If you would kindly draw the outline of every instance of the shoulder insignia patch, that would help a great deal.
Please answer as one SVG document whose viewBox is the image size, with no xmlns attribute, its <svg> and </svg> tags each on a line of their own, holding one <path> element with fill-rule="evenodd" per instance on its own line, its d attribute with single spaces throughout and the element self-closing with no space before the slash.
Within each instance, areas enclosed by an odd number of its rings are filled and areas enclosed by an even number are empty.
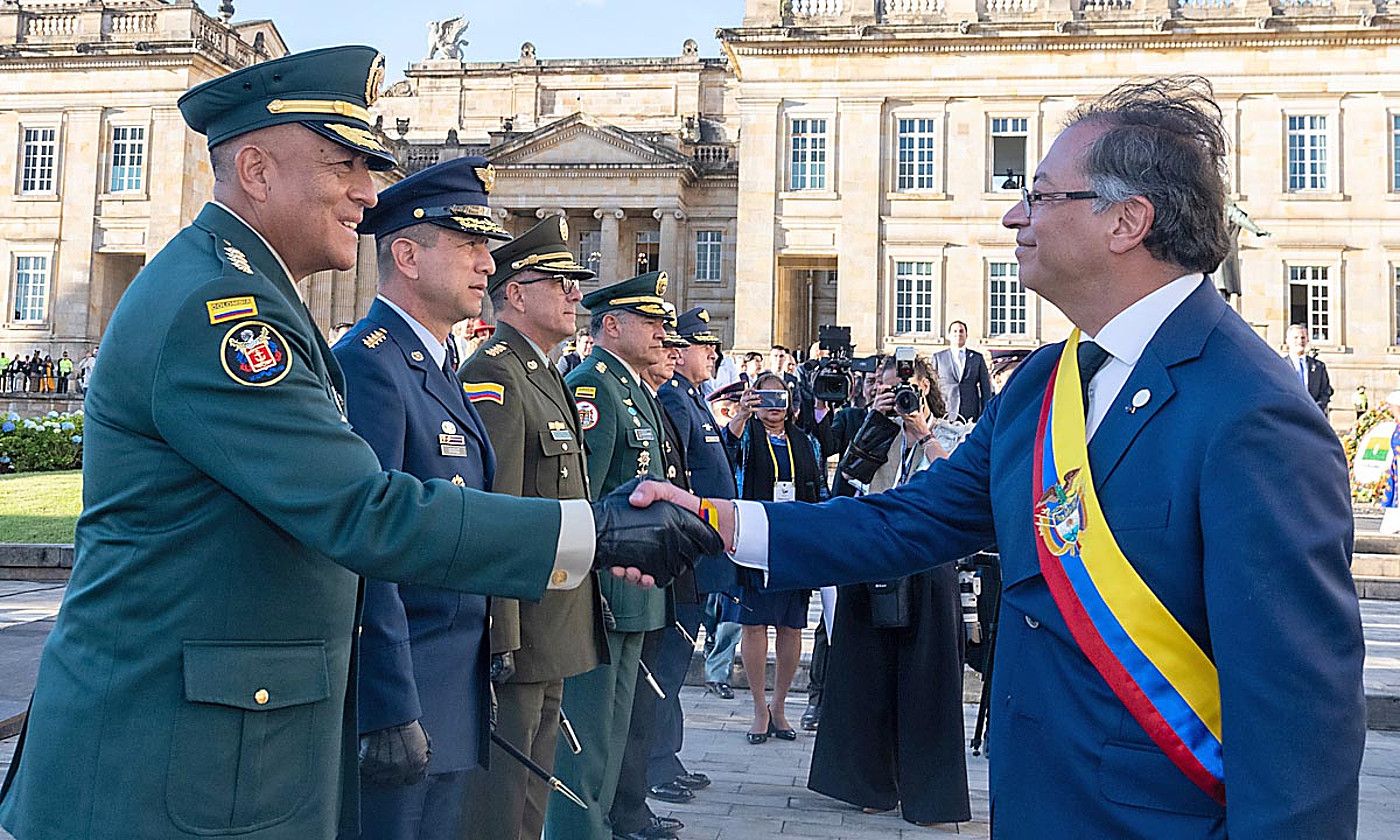
<svg viewBox="0 0 1400 840">
<path fill-rule="evenodd" d="M 239 271 L 246 274 L 252 275 L 254 272 L 245 253 L 225 240 L 224 243 L 224 255 L 229 264 Z"/>
<path fill-rule="evenodd" d="M 370 349 L 377 349 L 387 338 L 387 330 L 383 328 L 377 328 L 362 337 L 361 341 L 363 345 Z"/>
<path fill-rule="evenodd" d="M 506 344 L 502 343 L 493 346 L 486 349 L 484 352 L 486 356 L 494 358 L 499 356 L 506 352 L 509 348 Z"/>
<path fill-rule="evenodd" d="M 585 400 L 579 400 L 577 406 L 581 428 L 585 431 L 590 430 L 598 425 L 599 419 L 599 413 L 597 408 L 592 402 Z"/>
<path fill-rule="evenodd" d="M 207 301 L 206 306 L 211 326 L 237 319 L 254 317 L 258 315 L 258 311 L 255 299 L 251 296 L 240 296 Z"/>
<path fill-rule="evenodd" d="M 576 398 L 585 398 L 589 399 L 596 398 L 596 387 L 592 386 L 579 386 L 574 389 L 574 394 Z"/>
<path fill-rule="evenodd" d="M 490 402 L 500 405 L 504 405 L 504 384 L 492 382 L 464 382 L 462 387 L 465 394 L 472 403 Z"/>
<path fill-rule="evenodd" d="M 607 365 L 603 362 L 600 361 L 595 363 L 595 370 L 600 373 L 604 373 L 607 372 Z"/>
<path fill-rule="evenodd" d="M 289 345 L 276 328 L 263 321 L 243 321 L 231 328 L 225 336 L 221 348 L 221 363 L 226 373 L 235 381 L 246 386 L 265 387 L 278 383 L 291 371 L 292 357 Z"/>
</svg>

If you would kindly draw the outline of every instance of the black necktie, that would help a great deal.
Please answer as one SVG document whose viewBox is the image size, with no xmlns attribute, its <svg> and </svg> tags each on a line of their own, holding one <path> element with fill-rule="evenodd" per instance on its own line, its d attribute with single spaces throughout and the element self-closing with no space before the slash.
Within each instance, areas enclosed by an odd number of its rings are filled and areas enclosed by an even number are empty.
<svg viewBox="0 0 1400 840">
<path fill-rule="evenodd" d="M 1097 344 L 1087 340 L 1081 340 L 1077 349 L 1077 358 L 1081 383 L 1082 403 L 1087 413 L 1089 384 L 1094 375 L 1100 370 L 1110 357 L 1109 353 Z"/>
<path fill-rule="evenodd" d="M 445 344 L 446 354 L 443 369 L 449 380 L 455 381 L 457 379 L 458 359 L 458 354 L 454 342 L 450 336 Z"/>
</svg>

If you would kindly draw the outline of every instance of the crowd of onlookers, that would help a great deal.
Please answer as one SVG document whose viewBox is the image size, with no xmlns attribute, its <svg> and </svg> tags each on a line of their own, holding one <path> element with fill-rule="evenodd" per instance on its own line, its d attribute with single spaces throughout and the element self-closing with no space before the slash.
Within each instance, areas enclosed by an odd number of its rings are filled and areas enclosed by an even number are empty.
<svg viewBox="0 0 1400 840">
<path fill-rule="evenodd" d="M 72 394 L 83 395 L 98 352 L 95 348 L 75 361 L 65 349 L 56 360 L 51 353 L 44 353 L 37 349 L 29 355 L 0 353 L 0 391 L 7 393 L 22 393 L 34 395 L 48 394 L 62 396 Z"/>
</svg>

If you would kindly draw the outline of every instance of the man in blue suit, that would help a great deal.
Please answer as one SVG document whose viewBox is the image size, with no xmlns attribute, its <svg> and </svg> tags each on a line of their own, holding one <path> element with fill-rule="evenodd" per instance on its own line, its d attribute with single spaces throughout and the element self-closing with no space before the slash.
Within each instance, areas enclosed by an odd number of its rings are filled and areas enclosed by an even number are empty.
<svg viewBox="0 0 1400 840">
<path fill-rule="evenodd" d="M 454 323 L 480 314 L 487 278 L 494 268 L 489 245 L 511 238 L 491 216 L 486 199 L 493 172 L 484 157 L 464 157 L 432 166 L 386 189 L 360 225 L 360 232 L 376 236 L 379 273 L 378 295 L 367 314 L 333 349 L 348 381 L 347 412 L 352 428 L 374 448 L 383 468 L 490 491 L 495 459 L 481 420 L 459 386 L 449 333 Z M 362 837 L 366 840 L 457 840 L 467 772 L 485 763 L 489 742 L 489 646 L 486 642 L 487 598 L 430 587 L 372 580 L 366 583 L 359 660 L 359 726 L 362 738 Z"/>
<path fill-rule="evenodd" d="M 717 505 L 721 530 L 739 563 L 767 570 L 769 587 L 780 589 L 892 579 L 999 544 L 1004 586 L 992 696 L 991 811 L 995 838 L 1354 838 L 1365 718 L 1359 609 L 1348 567 L 1353 528 L 1342 448 L 1300 383 L 1204 278 L 1229 251 L 1222 172 L 1227 140 L 1205 79 L 1177 78 L 1125 85 L 1075 113 L 1038 168 L 1032 187 L 1002 220 L 1016 235 L 1021 282 L 1061 309 L 1078 327 L 1069 342 L 1044 348 L 1026 360 L 956 453 L 894 491 L 819 505 L 738 503 Z M 670 487 L 649 486 L 633 495 L 635 505 L 661 496 L 697 506 Z M 1119 563 L 1101 562 L 1111 542 Z"/>
</svg>

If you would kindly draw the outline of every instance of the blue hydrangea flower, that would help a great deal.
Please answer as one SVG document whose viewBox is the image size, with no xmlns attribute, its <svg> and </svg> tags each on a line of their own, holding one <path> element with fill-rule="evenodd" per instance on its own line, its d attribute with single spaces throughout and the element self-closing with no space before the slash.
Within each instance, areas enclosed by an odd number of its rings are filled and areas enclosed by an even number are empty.
<svg viewBox="0 0 1400 840">
<path fill-rule="evenodd" d="M 70 431 L 74 429 L 75 425 L 71 422 L 66 421 L 61 423 L 60 428 L 65 431 Z"/>
<path fill-rule="evenodd" d="M 69 439 L 75 444 L 82 444 L 82 435 L 74 435 Z"/>
<path fill-rule="evenodd" d="M 15 431 L 16 427 L 14 422 L 6 420 L 0 428 L 0 432 L 8 433 Z"/>
<path fill-rule="evenodd" d="M 48 412 L 47 417 L 54 418 L 58 417 L 58 412 L 52 410 Z"/>
</svg>

